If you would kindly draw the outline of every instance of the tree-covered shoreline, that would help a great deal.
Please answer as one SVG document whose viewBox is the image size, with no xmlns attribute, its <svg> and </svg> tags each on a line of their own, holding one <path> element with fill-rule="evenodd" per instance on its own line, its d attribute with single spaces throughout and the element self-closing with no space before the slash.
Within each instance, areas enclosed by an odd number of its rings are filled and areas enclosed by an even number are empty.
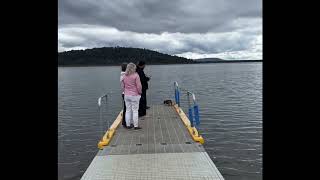
<svg viewBox="0 0 320 180">
<path fill-rule="evenodd" d="M 151 50 L 138 48 L 122 47 L 104 47 L 100 48 L 96 48 L 83 50 L 74 50 L 62 52 L 58 52 L 58 67 L 76 67 L 99 66 L 115 66 L 119 65 L 124 62 L 133 62 L 135 63 L 142 60 L 146 62 L 147 64 L 152 65 L 181 64 L 192 64 L 215 63 L 228 63 L 251 62 L 262 62 L 262 60 L 225 60 L 217 58 L 189 59 L 182 57 L 171 55 L 166 54 Z"/>
</svg>

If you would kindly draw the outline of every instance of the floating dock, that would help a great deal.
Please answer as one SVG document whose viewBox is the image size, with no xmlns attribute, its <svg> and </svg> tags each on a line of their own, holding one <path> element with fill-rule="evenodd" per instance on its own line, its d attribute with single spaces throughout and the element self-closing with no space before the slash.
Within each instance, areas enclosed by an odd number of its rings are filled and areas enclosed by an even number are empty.
<svg viewBox="0 0 320 180">
<path fill-rule="evenodd" d="M 153 105 L 147 111 L 147 115 L 143 117 L 139 118 L 139 125 L 143 129 L 136 130 L 123 128 L 121 124 L 122 112 L 120 112 L 116 119 L 110 127 L 98 145 L 99 151 L 84 174 L 81 180 L 144 180 L 171 180 L 178 179 L 185 180 L 189 179 L 196 180 L 194 179 L 222 180 L 224 179 L 203 147 L 204 139 L 200 136 L 195 128 L 190 126 L 190 122 L 188 118 L 182 110 L 177 104 L 171 106 L 163 104 L 164 105 Z"/>
</svg>

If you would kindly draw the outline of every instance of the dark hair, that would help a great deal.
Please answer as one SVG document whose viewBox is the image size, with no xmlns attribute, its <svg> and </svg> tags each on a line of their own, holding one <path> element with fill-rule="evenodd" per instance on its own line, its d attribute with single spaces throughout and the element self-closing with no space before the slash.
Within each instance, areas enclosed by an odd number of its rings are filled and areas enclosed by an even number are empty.
<svg viewBox="0 0 320 180">
<path fill-rule="evenodd" d="M 121 66 L 121 71 L 124 72 L 125 72 L 127 67 L 127 63 L 122 63 Z"/>
<path fill-rule="evenodd" d="M 145 61 L 140 61 L 136 64 L 139 66 L 142 66 L 146 64 Z"/>
</svg>

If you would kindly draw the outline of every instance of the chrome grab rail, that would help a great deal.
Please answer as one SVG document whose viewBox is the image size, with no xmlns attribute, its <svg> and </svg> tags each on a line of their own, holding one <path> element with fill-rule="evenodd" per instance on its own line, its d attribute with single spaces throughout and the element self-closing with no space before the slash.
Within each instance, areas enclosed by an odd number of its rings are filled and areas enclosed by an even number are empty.
<svg viewBox="0 0 320 180">
<path fill-rule="evenodd" d="M 101 102 L 103 99 L 104 97 L 106 100 L 105 102 L 107 103 L 107 99 L 108 95 L 106 94 L 98 98 L 98 105 L 100 117 L 99 118 L 100 125 L 101 129 L 101 132 L 102 136 L 100 137 L 103 137 L 103 128 L 102 121 L 102 117 L 101 104 L 102 106 Z M 109 129 L 109 118 L 107 118 L 107 129 Z"/>
</svg>

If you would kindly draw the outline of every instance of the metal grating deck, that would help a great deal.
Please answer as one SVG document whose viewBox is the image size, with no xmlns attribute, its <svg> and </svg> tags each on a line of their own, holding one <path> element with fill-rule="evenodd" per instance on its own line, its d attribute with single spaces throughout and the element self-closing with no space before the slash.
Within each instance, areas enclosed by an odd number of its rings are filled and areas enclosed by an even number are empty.
<svg viewBox="0 0 320 180">
<path fill-rule="evenodd" d="M 109 145 L 99 151 L 87 170 L 83 175 L 82 180 L 94 180 L 121 179 L 125 180 L 140 179 L 144 180 L 151 179 L 212 179 L 216 179 L 223 180 L 222 176 L 200 143 L 194 142 L 179 116 L 172 106 L 156 105 L 150 108 L 147 112 L 147 116 L 139 119 L 139 126 L 143 128 L 139 130 L 126 129 L 119 125 Z"/>
</svg>

